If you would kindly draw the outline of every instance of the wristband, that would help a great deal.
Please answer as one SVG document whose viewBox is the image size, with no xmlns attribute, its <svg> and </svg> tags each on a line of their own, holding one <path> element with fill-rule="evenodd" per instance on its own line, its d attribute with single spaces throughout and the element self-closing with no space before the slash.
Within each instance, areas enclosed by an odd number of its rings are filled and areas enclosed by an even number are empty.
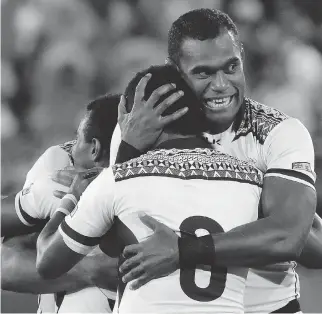
<svg viewBox="0 0 322 314">
<path fill-rule="evenodd" d="M 70 213 L 67 209 L 60 207 L 56 209 L 56 212 L 60 212 L 64 214 L 66 216 L 70 215 Z"/>
<path fill-rule="evenodd" d="M 180 268 L 194 268 L 198 265 L 210 265 L 212 266 L 215 262 L 215 246 L 213 242 L 212 236 L 210 234 L 202 237 L 190 236 L 184 235 L 178 239 L 179 257 Z"/>
<path fill-rule="evenodd" d="M 76 200 L 75 196 L 71 194 L 66 194 L 61 200 L 59 206 L 57 207 L 64 209 L 70 213 L 72 212 L 77 204 L 77 201 L 75 205 L 75 200 Z"/>
<path fill-rule="evenodd" d="M 74 205 L 75 206 L 76 206 L 78 202 L 76 197 L 72 194 L 67 194 L 62 198 L 64 199 L 68 199 L 72 201 Z"/>
<path fill-rule="evenodd" d="M 126 142 L 122 140 L 119 147 L 115 163 L 122 163 L 134 158 L 138 157 L 143 153 L 131 145 Z"/>
</svg>

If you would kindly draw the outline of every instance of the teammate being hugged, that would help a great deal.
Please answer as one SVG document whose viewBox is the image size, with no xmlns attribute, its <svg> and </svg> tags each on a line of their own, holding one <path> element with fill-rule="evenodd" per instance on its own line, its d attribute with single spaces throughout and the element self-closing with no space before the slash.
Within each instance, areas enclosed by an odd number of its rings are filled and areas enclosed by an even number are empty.
<svg viewBox="0 0 322 314">
<path fill-rule="evenodd" d="M 245 303 L 247 312 L 299 312 L 299 282 L 295 270 L 296 263 L 287 261 L 296 260 L 310 267 L 322 267 L 322 247 L 321 222 L 318 216 L 314 216 L 316 201 L 313 145 L 309 133 L 299 121 L 271 108 L 245 97 L 245 80 L 243 68 L 243 51 L 237 28 L 229 16 L 217 10 L 199 9 L 184 14 L 173 23 L 169 32 L 168 43 L 169 62 L 178 70 L 195 93 L 210 125 L 203 137 L 218 150 L 249 162 L 265 173 L 260 214 L 263 219 L 225 234 L 213 236 L 215 251 L 215 260 L 218 265 L 255 266 L 261 267 L 249 273 Z M 174 234 L 159 224 L 155 235 L 145 242 L 125 248 L 124 254 L 127 259 L 121 267 L 124 282 L 138 279 L 132 283 L 133 288 L 138 288 L 150 280 L 175 270 L 172 265 L 178 265 L 178 247 L 174 248 L 178 240 L 174 235 L 169 242 L 161 241 L 161 235 Z M 159 132 L 144 128 L 140 121 L 137 107 L 126 118 L 132 121 L 126 125 L 136 125 L 135 131 L 122 125 L 123 119 L 119 117 L 122 139 L 118 155 L 119 160 L 124 155 L 128 158 L 147 149 Z M 199 254 L 192 247 L 187 251 L 185 246 L 179 245 L 181 254 L 192 260 Z M 284 262 L 266 267 L 264 265 L 278 261 Z M 231 193 L 226 192 L 227 197 L 231 197 Z M 212 201 L 216 204 L 215 196 Z"/>
<path fill-rule="evenodd" d="M 39 312 L 79 313 L 90 312 L 111 312 L 112 299 L 115 298 L 117 271 L 116 272 L 117 261 L 108 257 L 97 249 L 94 255 L 83 260 L 81 264 L 76 267 L 60 279 L 48 281 L 40 277 L 36 270 L 36 241 L 38 234 L 17 237 L 18 234 L 29 233 L 40 230 L 55 212 L 60 203 L 60 199 L 67 193 L 76 173 L 75 168 L 83 171 L 96 165 L 98 160 L 105 161 L 100 164 L 108 166 L 109 158 L 110 140 L 117 121 L 118 104 L 120 100 L 120 95 L 105 95 L 95 99 L 87 105 L 85 117 L 79 125 L 77 140 L 49 148 L 38 160 L 28 174 L 24 189 L 16 195 L 16 211 L 2 211 L 2 234 L 7 238 L 2 247 L 2 289 L 13 291 L 29 293 L 42 293 L 39 299 Z M 91 170 L 81 174 L 98 174 Z"/>
<path fill-rule="evenodd" d="M 128 285 L 120 283 L 118 293 L 118 313 L 243 313 L 243 296 L 248 268 L 242 267 L 227 268 L 213 263 L 212 237 L 206 234 L 226 231 L 257 219 L 263 174 L 249 163 L 211 149 L 208 143 L 195 136 L 205 129 L 204 116 L 196 98 L 177 71 L 172 66 L 156 66 L 141 72 L 130 82 L 125 94 L 127 112 L 134 107 L 151 107 L 162 112 L 160 108 L 170 100 L 177 99 L 173 107 L 166 112 L 172 113 L 187 106 L 189 110 L 185 116 L 169 124 L 153 143 L 151 151 L 127 162 L 121 163 L 104 170 L 88 187 L 80 198 L 77 209 L 63 221 L 59 228 L 59 232 L 51 233 L 45 228 L 39 236 L 39 243 L 37 268 L 41 275 L 50 278 L 54 278 L 69 270 L 98 244 L 105 233 L 110 230 L 112 238 L 106 238 L 106 252 L 112 255 L 121 253 L 125 245 L 141 242 L 147 238 L 154 227 L 155 222 L 145 224 L 140 221 L 144 212 L 167 225 L 175 236 L 176 231 L 186 242 L 195 241 L 194 233 L 197 229 L 202 239 L 202 246 L 210 247 L 209 253 L 197 261 L 192 260 L 193 270 L 187 270 L 183 264 L 173 273 L 153 281 L 138 290 L 130 290 Z M 158 96 L 165 81 L 174 84 L 172 90 L 162 97 Z M 225 193 L 228 189 L 235 197 L 226 198 Z M 146 76 L 147 72 L 153 76 L 147 81 Z M 112 247 L 114 243 L 119 243 L 119 248 Z M 109 253 L 108 242 L 112 245 Z"/>
</svg>

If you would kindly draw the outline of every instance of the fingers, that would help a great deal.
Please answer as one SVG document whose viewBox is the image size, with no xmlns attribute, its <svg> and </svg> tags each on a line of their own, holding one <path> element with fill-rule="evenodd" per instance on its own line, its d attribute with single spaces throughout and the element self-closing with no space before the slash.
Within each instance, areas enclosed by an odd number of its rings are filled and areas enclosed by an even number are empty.
<svg viewBox="0 0 322 314">
<path fill-rule="evenodd" d="M 134 107 L 144 99 L 145 91 L 146 86 L 148 82 L 152 75 L 149 73 L 148 73 L 140 80 L 136 88 L 134 99 L 134 104 L 132 109 L 132 111 Z"/>
<path fill-rule="evenodd" d="M 57 198 L 62 199 L 67 193 L 62 191 L 56 190 L 53 192 L 53 195 Z"/>
<path fill-rule="evenodd" d="M 132 244 L 134 245 L 129 245 L 125 247 L 122 254 L 124 258 L 129 258 L 134 255 L 136 255 L 139 251 L 141 246 L 139 245 L 141 244 Z"/>
<path fill-rule="evenodd" d="M 122 122 L 123 116 L 127 114 L 126 105 L 126 101 L 124 96 L 122 94 L 120 100 L 120 101 L 118 105 L 118 120 Z"/>
<path fill-rule="evenodd" d="M 162 113 L 179 99 L 184 95 L 184 92 L 180 90 L 181 91 L 176 92 L 172 94 L 164 100 L 158 105 L 156 109 L 155 109 L 157 114 L 162 115 Z"/>
<path fill-rule="evenodd" d="M 173 83 L 169 84 L 166 84 L 161 86 L 154 90 L 149 98 L 146 103 L 146 106 L 154 107 L 154 106 L 162 96 L 166 94 L 170 91 L 176 88 L 176 85 Z"/>
<path fill-rule="evenodd" d="M 62 185 L 69 187 L 73 181 L 76 174 L 75 170 L 59 170 L 55 172 L 51 175 L 51 177 L 52 181 L 56 182 Z"/>
<path fill-rule="evenodd" d="M 138 266 L 141 262 L 142 260 L 139 255 L 135 255 L 130 258 L 125 260 L 119 268 L 119 270 L 122 275 L 126 275 L 128 273 L 134 268 Z"/>
<path fill-rule="evenodd" d="M 142 265 L 139 265 L 134 268 L 128 273 L 122 277 L 122 281 L 125 283 L 127 283 L 133 280 L 138 278 L 144 274 L 144 267 L 143 269 Z"/>
<path fill-rule="evenodd" d="M 94 168 L 90 169 L 83 174 L 83 178 L 86 179 L 91 180 L 92 178 L 92 180 L 100 174 L 100 172 L 104 169 L 102 168 Z"/>
<path fill-rule="evenodd" d="M 186 114 L 188 111 L 189 110 L 188 107 L 185 107 L 171 114 L 161 118 L 160 123 L 161 121 L 162 126 L 164 126 L 172 122 L 177 120 Z"/>
</svg>

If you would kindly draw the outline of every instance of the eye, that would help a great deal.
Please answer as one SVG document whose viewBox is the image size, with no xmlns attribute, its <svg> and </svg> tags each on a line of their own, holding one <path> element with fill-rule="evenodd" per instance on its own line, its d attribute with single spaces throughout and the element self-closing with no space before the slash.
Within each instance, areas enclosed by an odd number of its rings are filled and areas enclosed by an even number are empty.
<svg viewBox="0 0 322 314">
<path fill-rule="evenodd" d="M 200 78 L 207 78 L 211 75 L 210 71 L 206 70 L 202 70 L 197 73 L 195 74 Z"/>
<path fill-rule="evenodd" d="M 227 66 L 226 71 L 226 72 L 231 74 L 235 73 L 239 65 L 239 63 L 238 62 L 235 62 L 231 63 Z"/>
</svg>

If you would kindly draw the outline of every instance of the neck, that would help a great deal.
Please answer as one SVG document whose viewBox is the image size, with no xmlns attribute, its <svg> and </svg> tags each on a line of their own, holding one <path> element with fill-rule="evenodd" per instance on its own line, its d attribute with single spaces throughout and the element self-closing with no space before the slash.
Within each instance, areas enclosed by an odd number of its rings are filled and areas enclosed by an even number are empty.
<svg viewBox="0 0 322 314">
<path fill-rule="evenodd" d="M 230 128 L 232 124 L 232 123 L 222 125 L 218 124 L 210 123 L 208 131 L 208 133 L 213 134 L 219 134 L 224 132 Z"/>
<path fill-rule="evenodd" d="M 177 139 L 193 138 L 197 138 L 196 137 L 195 135 L 183 135 L 179 134 L 169 133 L 163 131 L 158 139 L 153 146 L 154 148 L 158 147 L 161 143 L 172 140 Z"/>
<path fill-rule="evenodd" d="M 110 164 L 109 156 L 107 157 L 105 159 L 105 157 L 100 160 L 95 162 L 95 167 L 98 167 L 107 168 L 111 165 Z"/>
</svg>

